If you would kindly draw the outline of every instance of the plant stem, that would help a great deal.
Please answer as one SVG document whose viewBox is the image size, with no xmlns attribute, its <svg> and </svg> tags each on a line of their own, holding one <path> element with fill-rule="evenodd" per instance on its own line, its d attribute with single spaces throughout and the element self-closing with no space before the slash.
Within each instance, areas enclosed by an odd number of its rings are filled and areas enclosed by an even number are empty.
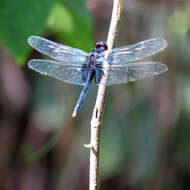
<svg viewBox="0 0 190 190">
<path fill-rule="evenodd" d="M 89 184 L 89 190 L 98 190 L 99 188 L 99 153 L 100 139 L 100 135 L 101 123 L 103 114 L 105 97 L 106 91 L 106 83 L 108 75 L 108 72 L 104 73 L 105 77 L 104 78 L 104 83 L 100 83 L 97 95 L 96 103 L 94 109 L 91 121 L 91 132 L 90 153 L 90 165 Z M 120 18 L 122 7 L 122 1 L 124 0 L 113 0 L 113 5 L 111 21 L 107 40 L 108 50 L 106 56 L 105 54 L 105 58 L 107 58 L 110 50 L 113 48 L 115 39 L 116 39 L 116 36 L 118 29 Z M 106 61 L 104 64 L 108 64 Z"/>
</svg>

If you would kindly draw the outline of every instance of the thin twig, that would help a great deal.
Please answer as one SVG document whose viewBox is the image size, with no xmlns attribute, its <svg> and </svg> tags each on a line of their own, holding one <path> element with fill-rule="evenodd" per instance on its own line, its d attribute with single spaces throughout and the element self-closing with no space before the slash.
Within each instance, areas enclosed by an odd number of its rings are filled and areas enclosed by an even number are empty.
<svg viewBox="0 0 190 190">
<path fill-rule="evenodd" d="M 107 82 L 108 73 L 104 73 L 105 75 L 104 82 L 101 82 L 99 86 L 96 102 L 93 113 L 91 121 L 91 132 L 90 153 L 90 167 L 89 186 L 89 190 L 98 190 L 99 188 L 99 154 L 100 134 L 101 122 L 103 113 L 105 96 L 106 92 L 106 80 Z M 107 40 L 108 50 L 106 56 L 105 54 L 105 58 L 107 58 L 110 50 L 113 48 L 115 39 L 116 39 L 116 36 L 118 29 L 120 18 L 122 7 L 122 1 L 124 0 L 113 0 L 113 5 L 112 16 L 109 31 Z M 108 64 L 106 61 L 104 64 Z"/>
</svg>

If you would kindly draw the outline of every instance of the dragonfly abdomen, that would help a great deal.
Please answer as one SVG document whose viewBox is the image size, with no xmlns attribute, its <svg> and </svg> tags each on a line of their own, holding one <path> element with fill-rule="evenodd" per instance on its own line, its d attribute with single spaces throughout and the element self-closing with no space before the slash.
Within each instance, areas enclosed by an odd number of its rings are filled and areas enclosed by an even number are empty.
<svg viewBox="0 0 190 190">
<path fill-rule="evenodd" d="M 88 75 L 85 85 L 82 90 L 76 105 L 72 115 L 74 118 L 79 111 L 86 97 L 90 84 L 91 81 L 94 76 L 95 72 L 94 69 L 91 69 L 88 73 Z"/>
</svg>

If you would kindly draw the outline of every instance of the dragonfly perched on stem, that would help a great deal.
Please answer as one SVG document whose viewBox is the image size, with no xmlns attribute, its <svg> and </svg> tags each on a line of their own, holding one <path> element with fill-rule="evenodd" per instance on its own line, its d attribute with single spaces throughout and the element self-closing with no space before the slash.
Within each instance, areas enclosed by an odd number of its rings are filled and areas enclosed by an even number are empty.
<svg viewBox="0 0 190 190">
<path fill-rule="evenodd" d="M 84 86 L 82 90 L 72 115 L 74 118 L 79 111 L 86 97 L 90 83 L 94 77 L 96 85 L 100 83 L 104 77 L 104 72 L 107 71 L 108 73 L 108 77 L 106 81 L 106 86 L 125 83 L 139 79 L 154 76 L 167 71 L 167 66 L 159 62 L 146 61 L 144 62 L 135 62 L 149 56 L 153 55 L 166 48 L 168 43 L 162 38 L 154 38 L 134 44 L 122 47 L 112 49 L 109 53 L 108 57 L 105 61 L 105 56 L 107 49 L 106 43 L 102 41 L 96 42 L 95 46 L 90 53 L 87 53 L 82 50 L 64 45 L 56 43 L 41 37 L 35 36 L 30 36 L 28 39 L 28 43 L 34 48 L 38 51 L 49 56 L 55 60 L 35 59 L 28 61 L 28 67 L 44 75 L 48 75 L 62 81 L 67 82 L 72 84 Z M 107 62 L 106 66 L 102 63 Z"/>
</svg>

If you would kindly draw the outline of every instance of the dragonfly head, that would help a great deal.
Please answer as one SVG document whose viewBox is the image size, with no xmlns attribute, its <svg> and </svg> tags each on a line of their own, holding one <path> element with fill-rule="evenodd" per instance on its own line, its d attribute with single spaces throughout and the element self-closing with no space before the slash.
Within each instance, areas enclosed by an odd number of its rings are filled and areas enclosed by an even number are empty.
<svg viewBox="0 0 190 190">
<path fill-rule="evenodd" d="M 108 48 L 105 42 L 101 41 L 97 41 L 99 42 L 96 42 L 95 47 L 97 49 L 104 51 L 108 49 Z"/>
</svg>

